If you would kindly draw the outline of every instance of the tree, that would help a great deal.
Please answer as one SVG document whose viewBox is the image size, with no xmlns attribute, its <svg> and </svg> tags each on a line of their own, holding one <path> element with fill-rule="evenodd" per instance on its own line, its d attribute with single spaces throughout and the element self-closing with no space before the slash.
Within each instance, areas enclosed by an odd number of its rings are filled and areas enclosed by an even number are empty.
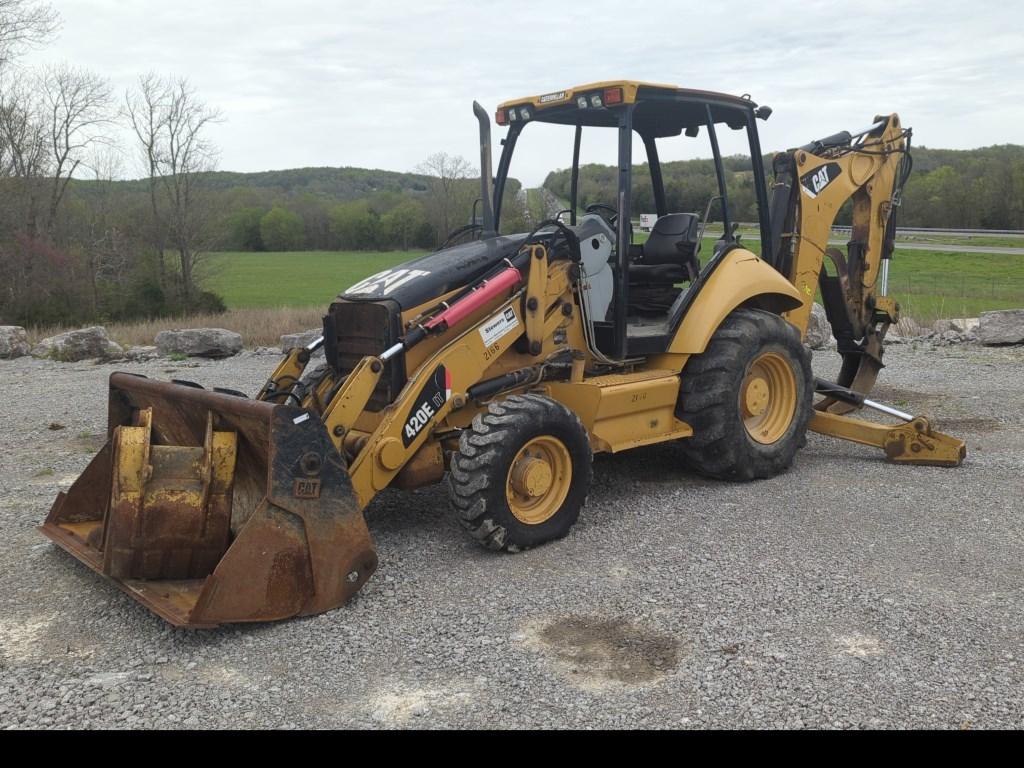
<svg viewBox="0 0 1024 768">
<path fill-rule="evenodd" d="M 32 0 L 0 0 L 0 68 L 12 61 L 25 47 L 42 43 L 57 29 L 59 16 L 50 5 Z"/>
<path fill-rule="evenodd" d="M 6 185 L 9 196 L 4 207 L 11 217 L 7 223 L 10 229 L 36 234 L 38 229 L 39 208 L 46 177 L 49 170 L 46 132 L 40 106 L 32 88 L 24 77 L 10 78 L 0 93 L 0 165 L 4 176 L 12 179 L 13 183 Z"/>
<path fill-rule="evenodd" d="M 249 251 L 261 251 L 266 250 L 261 233 L 261 223 L 265 213 L 264 209 L 257 207 L 246 207 L 231 214 L 228 219 L 228 224 L 231 247 L 238 248 Z"/>
<path fill-rule="evenodd" d="M 156 245 L 161 255 L 168 242 L 178 251 L 182 299 L 187 306 L 195 296 L 195 267 L 208 244 L 211 213 L 210 207 L 205 205 L 202 175 L 215 169 L 218 152 L 207 136 L 209 127 L 220 119 L 220 112 L 202 102 L 187 79 L 164 78 L 150 74 L 142 77 L 137 90 L 126 94 L 126 110 L 140 144 L 150 176 L 150 185 Z"/>
<path fill-rule="evenodd" d="M 158 201 L 158 178 L 161 168 L 161 141 L 169 100 L 167 84 L 153 72 L 140 76 L 137 90 L 125 92 L 124 113 L 139 143 L 144 171 L 147 178 L 151 217 L 150 224 L 150 235 L 157 254 L 160 282 L 164 283 L 166 274 L 165 254 L 167 233 Z"/>
<path fill-rule="evenodd" d="M 98 144 L 109 144 L 110 140 L 105 132 L 111 122 L 111 89 L 106 80 L 88 71 L 61 65 L 46 69 L 40 79 L 40 90 L 43 103 L 43 112 L 46 116 L 45 136 L 50 154 L 49 172 L 52 177 L 45 231 L 51 234 L 55 224 L 57 212 L 72 177 Z"/>
<path fill-rule="evenodd" d="M 451 156 L 443 152 L 439 152 L 432 155 L 417 167 L 417 172 L 428 177 L 427 215 L 438 234 L 438 240 L 445 238 L 457 226 L 462 224 L 473 198 L 472 193 L 464 182 L 471 177 L 472 167 L 466 159 L 460 156 Z"/>
<path fill-rule="evenodd" d="M 281 207 L 275 207 L 264 215 L 260 221 L 260 236 L 264 247 L 270 251 L 283 251 L 298 250 L 302 248 L 304 233 L 304 225 L 301 217 Z"/>
<path fill-rule="evenodd" d="M 376 246 L 378 231 L 378 218 L 371 209 L 368 202 L 363 199 L 335 206 L 330 213 L 330 230 L 335 243 L 340 249 L 355 250 L 370 250 Z"/>
<path fill-rule="evenodd" d="M 123 287 L 130 272 L 129 244 L 125 232 L 116 224 L 113 199 L 115 184 L 122 172 L 122 157 L 118 151 L 103 147 L 94 151 L 89 164 L 92 170 L 95 192 L 92 204 L 87 207 L 86 229 L 82 244 L 89 283 L 93 317 L 99 313 L 101 303 L 100 288 L 101 284 Z"/>
<path fill-rule="evenodd" d="M 384 241 L 391 246 L 406 250 L 415 242 L 416 236 L 426 222 L 423 207 L 415 201 L 406 199 L 400 202 L 388 213 L 381 217 L 380 224 Z"/>
</svg>

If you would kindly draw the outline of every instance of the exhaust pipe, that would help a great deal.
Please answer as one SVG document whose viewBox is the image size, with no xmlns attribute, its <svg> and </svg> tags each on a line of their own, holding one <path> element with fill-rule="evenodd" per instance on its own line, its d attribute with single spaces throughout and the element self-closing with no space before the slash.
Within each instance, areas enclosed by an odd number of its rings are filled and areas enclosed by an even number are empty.
<svg viewBox="0 0 1024 768">
<path fill-rule="evenodd" d="M 482 239 L 488 239 L 497 237 L 495 228 L 492 187 L 493 183 L 492 171 L 490 122 L 487 112 L 478 102 L 473 101 L 473 111 L 479 122 L 481 158 L 480 172 L 481 176 L 481 195 L 483 210 L 483 226 Z"/>
</svg>

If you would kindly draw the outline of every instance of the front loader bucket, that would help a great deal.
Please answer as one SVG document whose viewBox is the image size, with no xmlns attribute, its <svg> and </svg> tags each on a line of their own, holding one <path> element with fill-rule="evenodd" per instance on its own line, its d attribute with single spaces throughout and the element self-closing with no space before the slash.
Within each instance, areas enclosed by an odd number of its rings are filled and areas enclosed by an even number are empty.
<svg viewBox="0 0 1024 768">
<path fill-rule="evenodd" d="M 124 373 L 111 375 L 107 442 L 66 494 L 60 493 L 40 530 L 57 544 L 174 625 L 201 628 L 225 623 L 269 621 L 323 612 L 341 605 L 363 586 L 377 566 L 377 556 L 343 462 L 319 419 L 302 410 L 181 384 L 156 381 Z"/>
</svg>

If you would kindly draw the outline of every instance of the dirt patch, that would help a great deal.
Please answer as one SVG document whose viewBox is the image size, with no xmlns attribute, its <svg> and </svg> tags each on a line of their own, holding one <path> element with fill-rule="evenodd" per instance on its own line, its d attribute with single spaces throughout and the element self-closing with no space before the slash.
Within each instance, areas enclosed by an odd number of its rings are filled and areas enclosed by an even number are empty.
<svg viewBox="0 0 1024 768">
<path fill-rule="evenodd" d="M 938 401 L 943 398 L 937 395 L 904 388 L 887 385 L 879 385 L 872 389 L 868 397 L 874 401 L 905 408 L 911 406 L 920 409 Z"/>
<path fill-rule="evenodd" d="M 101 433 L 82 432 L 67 441 L 70 450 L 79 453 L 94 454 L 100 450 L 106 441 L 106 435 Z"/>
<path fill-rule="evenodd" d="M 655 682 L 678 666 L 680 656 L 680 644 L 676 638 L 635 625 L 624 619 L 605 619 L 594 617 L 568 617 L 545 625 L 538 630 L 537 637 L 541 645 L 567 667 L 571 674 L 624 684 L 637 685 Z"/>
<path fill-rule="evenodd" d="M 937 421 L 936 427 L 940 430 L 947 433 L 961 430 L 976 433 L 990 433 L 1002 429 L 1002 424 L 994 419 L 982 418 L 945 418 Z"/>
</svg>

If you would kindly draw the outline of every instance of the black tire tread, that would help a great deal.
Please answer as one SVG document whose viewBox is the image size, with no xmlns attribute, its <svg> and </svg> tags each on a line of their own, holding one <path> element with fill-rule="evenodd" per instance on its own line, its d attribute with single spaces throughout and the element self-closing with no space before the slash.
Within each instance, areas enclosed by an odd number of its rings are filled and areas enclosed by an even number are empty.
<svg viewBox="0 0 1024 768">
<path fill-rule="evenodd" d="M 681 378 L 678 416 L 695 429 L 692 437 L 681 441 L 681 451 L 689 466 L 703 475 L 717 479 L 748 480 L 772 477 L 789 469 L 796 452 L 805 442 L 806 425 L 812 414 L 813 384 L 809 351 L 802 345 L 798 330 L 779 316 L 762 310 L 740 308 L 732 312 L 715 332 L 705 351 L 688 361 Z M 797 411 L 793 426 L 777 447 L 764 449 L 753 446 L 737 416 L 736 392 L 748 363 L 761 347 L 767 344 L 775 344 L 790 352 L 800 363 L 804 387 L 804 398 Z"/>
<path fill-rule="evenodd" d="M 520 393 L 490 404 L 487 410 L 475 416 L 470 427 L 462 432 L 458 451 L 452 456 L 447 481 L 449 497 L 459 523 L 483 546 L 492 550 L 520 551 L 534 545 L 517 540 L 502 521 L 502 510 L 496 510 L 497 498 L 503 498 L 506 467 L 504 454 L 528 425 L 571 424 L 585 439 L 586 431 L 578 416 L 562 404 L 542 395 Z M 587 459 L 584 467 L 574 467 L 574 472 L 586 472 L 582 479 L 589 490 L 592 477 L 591 455 L 587 441 Z M 578 516 L 578 507 L 565 528 L 564 534 Z"/>
</svg>

